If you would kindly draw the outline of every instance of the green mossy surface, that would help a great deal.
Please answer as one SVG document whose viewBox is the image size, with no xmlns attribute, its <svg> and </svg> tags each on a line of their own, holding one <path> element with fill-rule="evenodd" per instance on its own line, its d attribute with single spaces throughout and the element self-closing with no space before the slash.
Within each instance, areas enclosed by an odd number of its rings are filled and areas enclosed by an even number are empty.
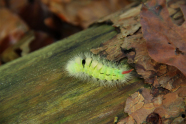
<svg viewBox="0 0 186 124">
<path fill-rule="evenodd" d="M 14 123 L 37 124 L 44 123 L 57 124 L 61 123 L 68 124 L 94 124 L 113 123 L 115 116 L 123 114 L 124 103 L 127 97 L 141 87 L 143 83 L 136 83 L 123 87 L 125 88 L 99 86 L 93 82 L 83 82 L 77 79 L 69 77 L 65 71 L 64 68 L 69 58 L 81 52 L 87 52 L 93 48 L 97 48 L 102 43 L 117 35 L 117 33 L 113 27 L 108 25 L 101 25 L 92 27 L 46 47 L 30 54 L 10 62 L 0 67 L 0 124 Z"/>
</svg>

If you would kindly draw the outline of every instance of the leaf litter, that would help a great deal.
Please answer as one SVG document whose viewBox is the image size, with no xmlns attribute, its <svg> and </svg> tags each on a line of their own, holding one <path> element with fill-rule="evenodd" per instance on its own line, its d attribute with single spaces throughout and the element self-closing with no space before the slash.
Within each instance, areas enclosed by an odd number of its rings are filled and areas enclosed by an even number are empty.
<svg viewBox="0 0 186 124">
<path fill-rule="evenodd" d="M 98 20 L 98 24 L 99 23 L 109 20 L 113 23 L 113 26 L 121 29 L 117 36 L 110 40 L 102 44 L 103 45 L 98 48 L 90 50 L 96 54 L 100 54 L 107 57 L 110 61 L 118 61 L 125 57 L 129 58 L 128 59 L 128 63 L 132 64 L 136 70 L 137 73 L 143 78 L 145 83 L 151 84 L 150 89 L 142 87 L 139 91 L 131 95 L 127 100 L 124 108 L 124 112 L 128 113 L 129 116 L 125 118 L 119 120 L 118 124 L 128 123 L 132 124 L 136 123 L 138 124 L 147 122 L 150 123 L 154 123 L 156 118 L 156 124 L 169 123 L 184 123 L 185 108 L 186 84 L 185 80 L 186 61 L 185 54 L 186 46 L 185 27 L 186 23 L 184 20 L 186 9 L 185 5 L 180 5 L 180 4 L 186 4 L 185 1 L 180 0 L 178 1 L 170 1 L 167 3 L 163 0 L 152 0 L 144 4 L 134 7 L 133 9 L 123 10 L 110 15 Z M 184 116 L 180 118 L 181 114 Z M 181 10 L 179 7 L 181 6 Z"/>
</svg>

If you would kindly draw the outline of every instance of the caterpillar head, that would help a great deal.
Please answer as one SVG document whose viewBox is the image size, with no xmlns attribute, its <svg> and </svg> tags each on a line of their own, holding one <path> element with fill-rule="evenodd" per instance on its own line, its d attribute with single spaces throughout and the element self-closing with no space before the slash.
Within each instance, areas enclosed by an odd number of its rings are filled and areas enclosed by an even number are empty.
<svg viewBox="0 0 186 124">
<path fill-rule="evenodd" d="M 82 72 L 85 61 L 82 57 L 77 56 L 76 58 L 70 61 L 69 62 L 67 65 L 66 70 L 72 75 L 76 75 L 76 73 L 81 72 Z"/>
</svg>

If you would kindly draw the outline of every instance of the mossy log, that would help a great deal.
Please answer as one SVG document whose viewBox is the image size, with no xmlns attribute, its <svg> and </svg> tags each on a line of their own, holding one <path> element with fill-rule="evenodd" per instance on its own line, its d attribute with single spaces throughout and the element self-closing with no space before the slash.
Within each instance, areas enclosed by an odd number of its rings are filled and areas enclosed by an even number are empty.
<svg viewBox="0 0 186 124">
<path fill-rule="evenodd" d="M 0 67 L 0 124 L 9 123 L 20 123 L 31 124 L 48 123 L 52 124 L 56 123 L 73 124 L 80 124 L 113 123 L 115 117 L 124 117 L 124 104 L 127 97 L 138 89 L 144 84 L 140 83 L 135 83 L 121 88 L 115 87 L 106 87 L 96 84 L 69 77 L 63 68 L 71 56 L 81 52 L 86 52 L 93 48 L 97 48 L 100 44 L 112 38 L 118 34 L 115 28 L 109 25 L 103 24 L 101 25 L 92 27 L 67 38 L 53 44 L 30 54 L 10 62 Z"/>
</svg>

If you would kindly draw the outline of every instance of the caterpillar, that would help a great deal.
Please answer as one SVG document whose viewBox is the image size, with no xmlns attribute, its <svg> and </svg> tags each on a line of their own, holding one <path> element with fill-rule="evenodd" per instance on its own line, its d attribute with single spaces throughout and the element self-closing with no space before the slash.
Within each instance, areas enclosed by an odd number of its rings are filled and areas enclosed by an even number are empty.
<svg viewBox="0 0 186 124">
<path fill-rule="evenodd" d="M 113 86 L 117 84 L 127 84 L 128 82 L 131 78 L 132 73 L 130 72 L 134 69 L 129 69 L 129 67 L 125 65 L 119 64 L 118 66 L 116 63 L 106 60 L 102 59 L 98 56 L 88 53 L 83 53 L 74 57 L 69 60 L 66 66 L 66 70 L 69 74 L 71 76 L 82 79 L 83 80 L 91 79 L 96 82 L 100 82 L 101 85 Z"/>
</svg>

